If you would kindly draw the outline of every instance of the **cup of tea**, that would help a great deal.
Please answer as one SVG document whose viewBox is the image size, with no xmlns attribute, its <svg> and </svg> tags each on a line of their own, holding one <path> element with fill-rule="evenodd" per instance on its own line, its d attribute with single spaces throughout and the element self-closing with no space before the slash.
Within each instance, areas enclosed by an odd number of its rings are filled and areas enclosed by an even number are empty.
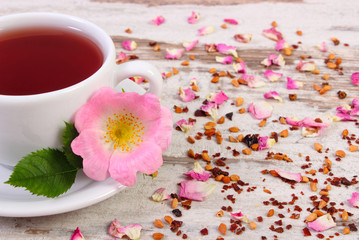
<svg viewBox="0 0 359 240">
<path fill-rule="evenodd" d="M 104 86 L 116 87 L 122 80 L 135 76 L 142 76 L 149 81 L 149 92 L 159 95 L 162 87 L 162 76 L 153 65 L 143 61 L 131 61 L 117 65 L 115 61 L 116 55 L 114 44 L 110 37 L 99 27 L 85 20 L 72 16 L 55 13 L 34 12 L 16 14 L 0 17 L 0 163 L 13 166 L 26 155 L 37 150 L 50 147 L 55 148 L 61 147 L 61 140 L 64 127 L 64 121 L 71 122 L 75 113 L 91 96 L 95 91 Z"/>
</svg>

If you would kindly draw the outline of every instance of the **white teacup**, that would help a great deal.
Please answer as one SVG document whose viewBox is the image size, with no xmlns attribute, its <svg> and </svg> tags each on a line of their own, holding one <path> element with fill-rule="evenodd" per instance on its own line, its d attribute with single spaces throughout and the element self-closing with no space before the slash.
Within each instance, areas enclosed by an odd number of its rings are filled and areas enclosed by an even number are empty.
<svg viewBox="0 0 359 240">
<path fill-rule="evenodd" d="M 101 50 L 103 55 L 103 64 L 95 73 L 86 79 L 74 85 L 62 89 L 44 93 L 29 95 L 0 95 L 0 163 L 13 166 L 26 155 L 34 151 L 49 147 L 56 148 L 61 147 L 62 135 L 64 128 L 64 121 L 71 122 L 77 109 L 85 103 L 95 91 L 104 86 L 116 87 L 124 79 L 135 76 L 141 76 L 147 79 L 150 85 L 149 92 L 159 95 L 162 88 L 162 79 L 161 75 L 155 67 L 143 61 L 132 61 L 117 65 L 115 61 L 116 54 L 114 45 L 111 39 L 105 32 L 95 25 L 82 19 L 72 16 L 54 13 L 23 13 L 0 17 L 0 35 L 3 30 L 19 28 L 46 27 L 74 28 L 81 31 L 90 39 L 94 41 Z M 131 84 L 127 84 L 127 91 L 131 91 Z"/>
</svg>

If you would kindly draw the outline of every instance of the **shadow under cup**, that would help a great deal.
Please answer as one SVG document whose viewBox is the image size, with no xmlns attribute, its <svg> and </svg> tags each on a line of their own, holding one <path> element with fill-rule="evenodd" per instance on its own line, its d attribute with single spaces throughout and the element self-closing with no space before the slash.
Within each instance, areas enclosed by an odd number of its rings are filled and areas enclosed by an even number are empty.
<svg viewBox="0 0 359 240">
<path fill-rule="evenodd" d="M 65 126 L 64 121 L 71 122 L 77 109 L 81 107 L 98 88 L 105 86 L 113 86 L 115 64 L 115 49 L 112 40 L 105 32 L 95 25 L 82 19 L 66 15 L 54 13 L 23 13 L 0 17 L 0 55 L 7 49 L 11 49 L 2 56 L 8 55 L 7 59 L 0 57 L 0 63 L 8 66 L 4 69 L 0 69 L 0 75 L 6 76 L 0 82 L 0 100 L 0 163 L 13 166 L 27 154 L 48 147 L 61 148 L 62 134 Z M 20 43 L 17 50 L 16 44 Z"/>
</svg>

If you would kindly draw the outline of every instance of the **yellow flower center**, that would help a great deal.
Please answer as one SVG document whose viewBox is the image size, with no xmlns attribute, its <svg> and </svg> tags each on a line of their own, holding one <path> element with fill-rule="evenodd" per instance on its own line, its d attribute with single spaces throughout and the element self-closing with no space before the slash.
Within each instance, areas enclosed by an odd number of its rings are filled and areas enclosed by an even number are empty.
<svg viewBox="0 0 359 240">
<path fill-rule="evenodd" d="M 132 115 L 132 113 L 126 113 L 120 114 L 114 113 L 112 117 L 109 117 L 106 126 L 107 130 L 104 138 L 106 143 L 112 143 L 114 150 L 120 150 L 126 152 L 132 151 L 132 149 L 140 144 L 143 140 L 144 130 L 145 128 L 139 118 Z M 125 112 L 125 109 L 122 110 Z"/>
</svg>

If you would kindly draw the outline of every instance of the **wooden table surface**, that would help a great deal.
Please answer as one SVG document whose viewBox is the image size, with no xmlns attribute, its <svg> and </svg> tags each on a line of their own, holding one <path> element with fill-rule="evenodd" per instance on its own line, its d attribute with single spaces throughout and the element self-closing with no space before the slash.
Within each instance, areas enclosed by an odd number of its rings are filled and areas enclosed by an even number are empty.
<svg viewBox="0 0 359 240">
<path fill-rule="evenodd" d="M 269 150 L 255 151 L 249 156 L 240 152 L 247 147 L 242 143 L 229 142 L 229 136 L 256 134 L 264 136 L 290 128 L 277 122 L 280 116 L 297 116 L 300 120 L 308 116 L 316 118 L 329 113 L 334 114 L 337 106 L 351 103 L 352 99 L 359 97 L 359 87 L 351 83 L 350 74 L 359 71 L 359 21 L 358 2 L 354 0 L 273 1 L 225 0 L 208 1 L 170 0 L 131 1 L 109 0 L 65 0 L 61 1 L 41 0 L 34 1 L 20 0 L 8 1 L 0 0 L 0 15 L 31 11 L 46 11 L 70 14 L 93 22 L 105 30 L 113 39 L 118 53 L 122 51 L 148 61 L 157 67 L 161 72 L 170 73 L 175 68 L 180 72 L 164 80 L 164 89 L 161 97 L 162 104 L 172 109 L 175 122 L 183 118 L 196 118 L 195 127 L 187 134 L 174 129 L 172 145 L 163 154 L 165 162 L 156 179 L 144 178 L 139 174 L 136 185 L 125 189 L 114 196 L 95 205 L 71 212 L 50 216 L 22 218 L 0 217 L 0 239 L 69 239 L 74 229 L 79 227 L 86 239 L 112 239 L 106 232 L 109 225 L 116 217 L 122 225 L 137 223 L 143 226 L 141 239 L 153 239 L 152 234 L 158 232 L 163 233 L 166 239 L 183 239 L 185 234 L 191 239 L 215 239 L 222 234 L 217 230 L 220 223 L 231 226 L 231 216 L 227 210 L 222 218 L 215 215 L 223 207 L 231 207 L 235 213 L 241 211 L 258 226 L 253 230 L 244 222 L 245 231 L 237 235 L 228 229 L 224 239 L 319 239 L 320 234 L 311 229 L 312 237 L 303 237 L 303 229 L 308 226 L 304 221 L 313 207 L 311 196 L 319 196 L 319 190 L 328 186 L 327 177 L 344 177 L 351 180 L 359 173 L 359 152 L 349 152 L 347 141 L 340 137 L 345 128 L 358 139 L 359 133 L 358 126 L 353 122 L 335 122 L 318 137 L 310 138 L 302 137 L 301 131 L 289 131 L 288 138 L 282 138 Z M 186 156 L 189 149 L 197 153 L 207 150 L 211 156 L 217 153 L 226 158 L 224 170 L 240 176 L 245 185 L 239 187 L 244 190 L 239 194 L 232 189 L 222 190 L 225 184 L 210 178 L 209 182 L 216 184 L 216 191 L 202 202 L 193 201 L 189 211 L 179 205 L 183 217 L 174 216 L 169 201 L 158 203 L 149 199 L 156 189 L 163 187 L 170 193 L 179 193 L 178 183 L 186 179 L 182 174 L 192 169 L 194 160 Z M 235 73 L 231 65 L 223 65 L 215 61 L 215 56 L 224 56 L 218 53 L 207 53 L 203 44 L 222 43 L 239 47 L 237 52 L 247 65 L 247 73 L 263 78 L 264 67 L 259 63 L 271 53 L 279 54 L 274 50 L 275 42 L 262 36 L 262 30 L 270 28 L 274 20 L 288 43 L 298 46 L 291 56 L 284 56 L 286 63 L 284 67 L 269 68 L 284 74 L 281 80 L 275 83 L 268 82 L 264 88 L 253 88 L 243 85 L 236 87 L 231 84 L 232 78 L 224 77 L 217 83 L 211 83 L 212 75 L 208 70 L 215 67 L 218 71 L 229 71 L 236 79 L 241 75 Z M 321 233 L 325 239 L 359 239 L 359 232 L 352 231 L 348 236 L 342 234 L 345 225 L 359 222 L 359 209 L 351 206 L 347 201 L 353 192 L 358 191 L 358 183 L 350 186 L 332 186 L 329 192 L 330 201 L 339 212 L 334 213 L 337 226 Z M 191 144 L 186 140 L 188 136 L 195 137 L 198 132 L 204 133 L 204 123 L 211 121 L 211 117 L 195 117 L 194 112 L 199 109 L 208 94 L 223 90 L 230 98 L 219 110 L 220 117 L 233 111 L 233 120 L 217 126 L 224 139 L 222 144 L 218 144 L 214 139 L 208 140 L 204 137 Z M 237 97 L 242 97 L 245 101 L 242 107 L 247 108 L 251 102 L 264 101 L 263 93 L 275 90 L 283 97 L 283 103 L 267 100 L 275 109 L 264 127 L 259 127 L 259 122 L 247 113 L 239 114 L 234 102 Z M 318 191 L 313 193 L 308 182 L 291 185 L 260 171 L 276 169 L 299 173 L 318 180 Z M 183 58 L 176 60 L 165 60 L 165 48 L 182 48 L 182 40 L 192 41 L 197 39 L 199 43 L 192 51 L 184 53 Z M 182 102 L 178 96 L 178 87 L 188 88 L 191 78 L 196 78 L 200 89 L 196 94 L 199 98 L 189 103 Z M 154 219 L 162 219 L 167 215 L 184 222 L 178 237 L 166 223 L 163 229 L 155 228 Z M 315 62 L 320 74 L 298 72 L 295 68 L 303 54 Z M 337 58 L 342 58 L 341 71 L 335 71 L 326 67 L 325 60 L 333 52 Z M 297 90 L 286 90 L 285 76 L 304 82 L 304 88 Z M 294 161 L 266 160 L 268 151 L 285 154 Z M 249 43 L 240 43 L 234 40 L 233 36 L 240 33 L 253 33 L 253 40 Z M 137 41 L 138 48 L 131 52 L 123 50 L 120 43 L 125 40 Z M 328 82 L 333 88 L 322 95 L 313 89 L 314 84 L 320 85 Z M 332 162 L 331 175 L 321 173 L 326 155 Z M 213 26 L 216 31 L 205 36 L 198 36 L 197 30 L 205 26 Z M 201 13 L 197 24 L 188 24 L 187 19 L 193 11 Z M 167 20 L 159 27 L 150 21 L 160 14 Z M 221 27 L 227 17 L 238 20 L 238 25 L 227 24 L 227 29 Z M 335 151 L 340 149 L 346 151 L 346 157 L 336 161 Z M 189 112 L 179 114 L 173 111 L 175 106 L 188 107 Z M 326 152 L 320 153 L 314 150 L 313 146 L 316 142 L 322 144 Z M 329 51 L 322 52 L 314 46 L 326 42 Z M 346 222 L 340 216 L 343 209 L 351 214 Z M 345 99 L 339 99 L 337 93 L 340 89 L 348 94 Z M 293 102 L 288 99 L 288 93 L 297 93 L 297 100 Z M 275 200 L 288 203 L 281 209 L 275 205 Z M 156 42 L 162 50 L 155 52 L 150 42 Z M 227 130 L 235 125 L 241 132 L 234 134 Z M 269 209 L 274 209 L 274 217 L 266 217 Z M 202 236 L 200 230 L 208 228 L 209 235 Z M 336 47 L 332 41 L 333 36 L 341 41 Z M 293 206 L 288 204 L 294 196 L 298 197 Z M 242 154 L 233 157 L 233 148 Z M 321 79 L 324 74 L 330 74 L 329 80 Z M 186 59 L 190 62 L 188 66 L 181 65 Z M 307 172 L 312 169 L 318 172 L 312 175 Z M 230 201 L 228 195 L 233 195 L 234 201 Z M 207 164 L 200 159 L 200 163 L 203 167 Z M 132 33 L 126 33 L 125 29 L 131 29 Z M 196 60 L 189 60 L 192 54 Z M 302 37 L 295 33 L 300 30 Z M 217 166 L 214 159 L 211 164 Z M 263 221 L 257 219 L 261 216 Z"/>
</svg>

